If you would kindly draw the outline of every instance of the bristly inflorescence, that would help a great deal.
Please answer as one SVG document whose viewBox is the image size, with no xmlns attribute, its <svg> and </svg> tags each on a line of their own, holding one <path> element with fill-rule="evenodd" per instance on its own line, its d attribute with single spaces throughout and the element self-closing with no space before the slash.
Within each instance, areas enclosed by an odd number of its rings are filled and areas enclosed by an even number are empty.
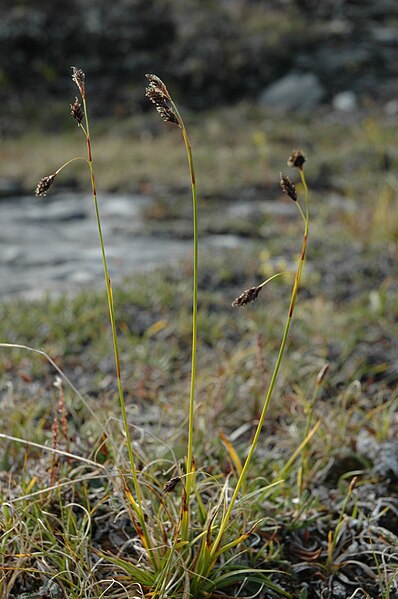
<svg viewBox="0 0 398 599">
<path fill-rule="evenodd" d="M 321 369 L 318 374 L 316 379 L 316 383 L 317 385 L 321 385 L 323 382 L 325 377 L 328 372 L 330 367 L 329 363 L 326 363 Z"/>
<path fill-rule="evenodd" d="M 79 90 L 80 94 L 82 98 L 85 98 L 85 73 L 80 69 L 74 66 L 71 67 L 72 71 L 72 79 L 77 86 Z"/>
<path fill-rule="evenodd" d="M 242 307 L 256 300 L 262 288 L 262 285 L 258 285 L 260 286 L 253 287 L 246 290 L 233 301 L 232 304 L 233 307 Z"/>
<path fill-rule="evenodd" d="M 296 188 L 293 182 L 285 175 L 281 172 L 280 175 L 280 186 L 283 193 L 284 193 L 294 201 L 297 201 L 297 195 Z"/>
<path fill-rule="evenodd" d="M 289 157 L 287 164 L 288 166 L 297 168 L 302 169 L 304 164 L 306 160 L 306 156 L 304 154 L 301 150 L 294 150 Z"/>
<path fill-rule="evenodd" d="M 146 90 L 146 95 L 150 101 L 154 104 L 157 111 L 165 122 L 170 122 L 181 126 L 180 119 L 171 103 L 171 97 L 165 84 L 161 80 L 160 78 L 152 74 L 146 74 L 149 84 Z"/>
<path fill-rule="evenodd" d="M 164 494 L 165 493 L 170 493 L 177 485 L 180 481 L 181 479 L 179 476 L 171 478 L 164 486 L 163 489 Z"/>
<path fill-rule="evenodd" d="M 35 191 L 35 195 L 38 196 L 46 196 L 48 190 L 49 190 L 53 183 L 55 179 L 56 175 L 56 173 L 48 176 L 43 177 L 38 183 Z"/>
<path fill-rule="evenodd" d="M 77 97 L 76 96 L 74 103 L 70 104 L 71 114 L 78 124 L 79 125 L 81 124 L 84 117 L 84 111 L 80 102 L 79 102 Z"/>
</svg>

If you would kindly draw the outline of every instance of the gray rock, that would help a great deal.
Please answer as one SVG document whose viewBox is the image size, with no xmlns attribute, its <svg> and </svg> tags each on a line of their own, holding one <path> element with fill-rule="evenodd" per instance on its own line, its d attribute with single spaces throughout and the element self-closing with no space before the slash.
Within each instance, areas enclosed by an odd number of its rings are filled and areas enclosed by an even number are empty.
<svg viewBox="0 0 398 599">
<path fill-rule="evenodd" d="M 388 102 L 387 103 L 384 108 L 384 112 L 389 116 L 396 116 L 398 113 L 398 101 L 397 99 L 393 99 Z"/>
<path fill-rule="evenodd" d="M 366 431 L 361 431 L 357 438 L 357 451 L 368 459 L 373 461 L 374 472 L 378 475 L 395 481 L 398 480 L 398 442 L 394 440 L 382 443 L 378 443 L 375 437 Z"/>
<path fill-rule="evenodd" d="M 398 42 L 398 30 L 394 27 L 379 26 L 375 26 L 372 30 L 372 35 L 373 39 L 377 42 L 381 42 L 383 44 L 392 44 L 396 46 Z"/>
<path fill-rule="evenodd" d="M 358 106 L 356 94 L 352 91 L 348 90 L 339 93 L 334 96 L 332 102 L 333 108 L 338 111 L 347 113 L 352 112 L 356 110 Z"/>
<path fill-rule="evenodd" d="M 294 72 L 287 75 L 269 86 L 260 96 L 260 102 L 266 106 L 280 112 L 285 112 L 295 110 L 301 112 L 309 112 L 315 107 L 324 99 L 326 92 L 316 75 L 309 73 Z"/>
<path fill-rule="evenodd" d="M 386 477 L 394 481 L 398 481 L 398 443 L 395 441 L 391 441 L 380 444 L 379 452 L 376 457 L 374 465 L 376 473 L 384 477 Z"/>
<path fill-rule="evenodd" d="M 90 194 L 63 193 L 47 198 L 23 197 L 2 200 L 2 225 L 0 233 L 0 297 L 20 295 L 30 299 L 37 299 L 47 292 L 71 291 L 96 285 L 103 287 L 103 270 L 94 207 Z M 115 285 L 125 277 L 143 270 L 149 270 L 163 264 L 171 264 L 192 255 L 191 227 L 187 239 L 179 239 L 171 234 L 160 236 L 147 234 L 143 225 L 142 208 L 152 201 L 150 198 L 133 195 L 114 195 L 102 193 L 99 199 L 103 231 L 109 268 Z M 221 248 L 242 247 L 242 239 L 233 235 L 205 236 L 201 242 L 212 251 Z"/>
</svg>

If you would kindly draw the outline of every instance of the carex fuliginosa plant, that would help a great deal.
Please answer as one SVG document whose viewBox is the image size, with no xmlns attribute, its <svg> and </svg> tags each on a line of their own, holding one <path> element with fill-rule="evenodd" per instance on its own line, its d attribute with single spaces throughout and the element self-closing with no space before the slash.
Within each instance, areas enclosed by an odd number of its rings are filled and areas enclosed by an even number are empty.
<svg viewBox="0 0 398 599">
<path fill-rule="evenodd" d="M 309 226 L 309 197 L 304 168 L 305 156 L 301 151 L 293 151 L 287 164 L 298 169 L 304 196 L 304 210 L 294 183 L 284 173 L 280 175 L 281 189 L 296 205 L 304 224 L 302 247 L 294 276 L 287 316 L 277 356 L 268 389 L 264 391 L 263 400 L 257 427 L 242 464 L 231 444 L 229 450 L 236 464 L 237 478 L 233 486 L 228 475 L 222 485 L 218 480 L 213 482 L 201 472 L 194 458 L 195 428 L 196 361 L 198 329 L 198 217 L 197 187 L 192 151 L 186 127 L 178 108 L 166 86 L 160 78 L 152 74 L 147 75 L 148 83 L 146 94 L 163 120 L 180 129 L 187 156 L 192 195 L 193 217 L 193 273 L 191 375 L 187 412 L 188 430 L 184 472 L 178 464 L 178 476 L 172 477 L 162 490 L 153 478 L 144 479 L 131 438 L 121 378 L 120 361 L 112 286 L 108 268 L 97 194 L 88 114 L 85 73 L 81 70 L 72 66 L 72 78 L 80 94 L 70 106 L 72 115 L 83 135 L 88 157 L 77 156 L 67 161 L 53 173 L 41 179 L 37 186 L 36 194 L 44 197 L 61 171 L 74 161 L 81 160 L 86 162 L 89 173 L 102 257 L 115 360 L 118 394 L 129 461 L 129 472 L 122 472 L 121 464 L 115 464 L 119 469 L 128 508 L 141 548 L 136 557 L 130 555 L 101 553 L 102 559 L 123 570 L 132 583 L 140 585 L 142 593 L 151 597 L 207 597 L 247 578 L 266 587 L 277 596 L 292 597 L 272 581 L 269 569 L 253 566 L 242 560 L 246 541 L 260 522 L 247 523 L 247 513 L 250 507 L 251 493 L 246 494 L 246 484 L 250 467 L 270 404 L 285 351 L 305 261 Z M 267 284 L 283 273 L 276 273 L 264 282 L 244 291 L 232 304 L 239 309 L 256 300 Z M 265 492 L 281 483 L 280 477 L 263 487 Z M 173 493 L 178 488 L 182 490 L 177 501 Z"/>
<path fill-rule="evenodd" d="M 36 196 L 45 196 L 61 171 L 74 161 L 81 160 L 86 162 L 89 170 L 90 180 L 102 257 L 107 296 L 108 309 L 112 335 L 119 400 L 122 414 L 130 467 L 135 493 L 135 499 L 131 496 L 132 503 L 137 525 L 136 528 L 147 550 L 151 549 L 151 542 L 145 520 L 142 493 L 137 474 L 136 461 L 133 454 L 133 447 L 130 435 L 121 376 L 120 359 L 116 325 L 112 285 L 109 273 L 101 222 L 95 177 L 89 121 L 87 106 L 86 83 L 85 73 L 77 67 L 72 67 L 72 80 L 76 85 L 81 99 L 76 97 L 70 108 L 71 113 L 83 135 L 86 144 L 87 158 L 78 156 L 69 160 L 62 165 L 53 173 L 42 178 L 39 182 L 36 189 Z M 155 553 L 149 553 L 152 562 L 155 558 Z"/>
<path fill-rule="evenodd" d="M 189 507 L 194 474 L 193 451 L 193 436 L 195 401 L 196 360 L 197 356 L 197 315 L 198 293 L 198 215 L 197 200 L 196 179 L 191 146 L 183 119 L 166 86 L 156 75 L 146 74 L 149 83 L 146 89 L 146 97 L 154 104 L 157 111 L 163 120 L 175 124 L 180 128 L 187 154 L 191 184 L 193 213 L 193 292 L 192 325 L 191 372 L 188 424 L 188 441 L 186 461 L 185 503 L 182 519 L 182 539 L 187 540 L 189 524 Z"/>
</svg>

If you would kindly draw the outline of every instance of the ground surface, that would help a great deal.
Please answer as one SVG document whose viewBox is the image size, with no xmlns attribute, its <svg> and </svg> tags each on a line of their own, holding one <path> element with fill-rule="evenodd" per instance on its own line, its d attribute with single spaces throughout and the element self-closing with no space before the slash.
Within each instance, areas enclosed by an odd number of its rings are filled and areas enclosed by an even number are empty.
<svg viewBox="0 0 398 599">
<path fill-rule="evenodd" d="M 307 262 L 287 351 L 249 479 L 249 489 L 256 490 L 283 475 L 284 483 L 248 502 L 244 510 L 249 522 L 263 518 L 237 562 L 278 571 L 270 578 L 293 598 L 397 597 L 398 480 L 397 411 L 398 353 L 397 330 L 397 224 L 396 131 L 388 117 L 320 115 L 311 122 L 270 122 L 265 115 L 243 106 L 193 122 L 192 141 L 197 147 L 201 237 L 234 235 L 234 247 L 217 251 L 201 243 L 199 315 L 198 389 L 195 440 L 195 464 L 201 476 L 223 481 L 235 466 L 219 432 L 225 433 L 242 459 L 246 454 L 275 361 L 289 303 L 292 275 L 286 275 L 268 285 L 253 305 L 235 311 L 230 304 L 240 292 L 278 271 L 292 271 L 301 247 L 302 223 L 294 205 L 278 191 L 279 170 L 286 170 L 297 181 L 296 173 L 284 167 L 290 150 L 301 145 L 308 156 L 308 178 L 311 190 L 311 224 Z M 64 383 L 67 423 L 64 429 L 60 414 L 57 448 L 99 463 L 102 467 L 60 457 L 26 444 L 33 442 L 52 447 L 59 395 L 55 370 L 43 356 L 18 348 L 1 349 L 1 432 L 25 442 L 0 437 L 2 513 L 1 588 L 4 597 L 121 597 L 134 591 L 124 569 L 98 559 L 98 550 L 137 558 L 134 534 L 116 464 L 126 470 L 106 304 L 98 271 L 98 290 L 77 291 L 71 282 L 68 294 L 31 301 L 5 299 L 1 304 L 0 340 L 45 349 L 83 396 Z M 184 458 L 189 385 L 192 257 L 188 250 L 183 261 L 132 277 L 115 287 L 115 302 L 122 354 L 122 372 L 132 433 L 143 464 L 152 464 L 141 474 L 161 489 Z M 139 193 L 149 201 L 140 210 L 141 235 L 187 244 L 190 238 L 191 209 L 185 159 L 177 133 L 156 128 L 148 138 L 146 123 L 134 123 L 116 140 L 103 129 L 98 131 L 98 178 L 105 189 Z M 19 158 L 8 170 L 25 185 L 55 169 L 62 155 L 76 152 L 74 136 L 51 138 L 32 155 L 23 138 L 9 141 L 5 151 Z M 329 369 L 313 405 L 311 428 L 320 422 L 307 448 L 302 485 L 297 482 L 304 454 L 296 451 L 305 436 L 317 374 L 327 362 Z M 251 596 L 260 589 L 249 576 L 244 586 L 223 589 L 227 595 Z M 258 596 L 280 597 L 265 586 Z M 71 552 L 77 569 L 72 573 L 67 557 Z"/>
</svg>

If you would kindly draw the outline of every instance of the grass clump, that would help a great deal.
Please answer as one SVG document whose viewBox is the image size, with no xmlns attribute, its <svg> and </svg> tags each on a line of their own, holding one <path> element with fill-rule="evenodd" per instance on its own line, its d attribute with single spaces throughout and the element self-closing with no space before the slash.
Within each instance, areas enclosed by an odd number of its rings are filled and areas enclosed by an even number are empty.
<svg viewBox="0 0 398 599">
<path fill-rule="evenodd" d="M 184 123 L 163 81 L 150 74 L 147 94 L 164 120 L 180 128 L 188 155 L 194 215 L 193 295 L 184 270 L 150 274 L 132 292 L 124 288 L 114 293 L 108 271 L 94 175 L 84 73 L 74 67 L 72 76 L 82 98 L 71 105 L 72 114 L 85 138 L 88 160 L 89 169 L 102 253 L 116 369 L 116 391 L 104 344 L 103 299 L 86 294 L 70 300 L 70 332 L 79 331 L 75 338 L 76 348 L 91 346 L 100 358 L 101 372 L 85 384 L 94 401 L 82 394 L 63 372 L 85 370 L 68 348 L 69 335 L 57 340 L 57 325 L 68 300 L 48 301 L 48 316 L 42 338 L 57 344 L 59 358 L 53 359 L 42 351 L 12 344 L 7 346 L 15 362 L 1 364 L 6 374 L 20 367 L 20 387 L 8 386 L 5 405 L 16 414 L 5 417 L 3 469 L 11 472 L 2 485 L 1 593 L 12 598 L 24 593 L 66 597 L 223 597 L 227 596 L 302 597 L 334 588 L 348 580 L 388 596 L 395 584 L 394 531 L 382 524 L 387 516 L 388 476 L 377 494 L 378 508 L 373 511 L 365 496 L 376 489 L 370 472 L 380 470 L 380 446 L 387 441 L 397 395 L 388 385 L 381 390 L 370 411 L 366 379 L 342 391 L 338 376 L 348 364 L 335 358 L 327 377 L 325 363 L 331 357 L 308 347 L 308 338 L 325 336 L 321 323 L 332 305 L 308 291 L 300 311 L 302 330 L 291 343 L 289 363 L 282 362 L 302 277 L 309 229 L 309 198 L 302 152 L 294 151 L 288 165 L 299 169 L 300 187 L 281 174 L 281 189 L 293 200 L 305 228 L 289 301 L 284 283 L 267 284 L 284 273 L 277 273 L 239 295 L 233 304 L 247 307 L 237 315 L 225 314 L 227 292 L 236 290 L 246 265 L 211 262 L 201 275 L 219 282 L 213 295 L 204 294 L 198 306 L 199 271 L 196 183 L 191 149 Z M 38 184 L 37 194 L 45 194 L 68 162 Z M 375 422 L 380 439 L 359 437 L 363 427 Z M 33 324 L 25 342 L 36 346 L 37 336 Z M 267 286 L 266 310 L 257 309 L 264 298 L 258 294 Z M 368 457 L 359 442 L 372 444 L 373 458 Z M 344 331 L 347 323 L 339 313 L 334 325 Z M 32 307 L 32 319 L 43 310 L 43 302 Z M 14 305 L 3 308 L 9 326 Z M 25 369 L 38 360 L 39 368 L 33 374 Z M 281 304 L 287 304 L 287 318 L 283 324 Z M 350 364 L 351 376 L 360 373 L 356 364 Z M 24 386 L 26 395 L 23 407 L 18 399 Z M 139 321 L 144 308 L 151 319 Z M 275 365 L 264 358 L 277 353 Z M 123 417 L 115 414 L 115 396 Z M 282 341 L 278 342 L 277 331 L 283 326 Z M 355 297 L 355 311 L 363 299 Z M 306 208 L 300 207 L 302 189 Z M 328 402 L 326 417 L 321 402 Z M 270 402 L 276 392 L 280 402 Z M 330 470 L 331 456 L 337 466 Z M 306 375 L 300 371 L 304 360 Z M 366 549 L 366 559 L 358 557 Z"/>
</svg>

